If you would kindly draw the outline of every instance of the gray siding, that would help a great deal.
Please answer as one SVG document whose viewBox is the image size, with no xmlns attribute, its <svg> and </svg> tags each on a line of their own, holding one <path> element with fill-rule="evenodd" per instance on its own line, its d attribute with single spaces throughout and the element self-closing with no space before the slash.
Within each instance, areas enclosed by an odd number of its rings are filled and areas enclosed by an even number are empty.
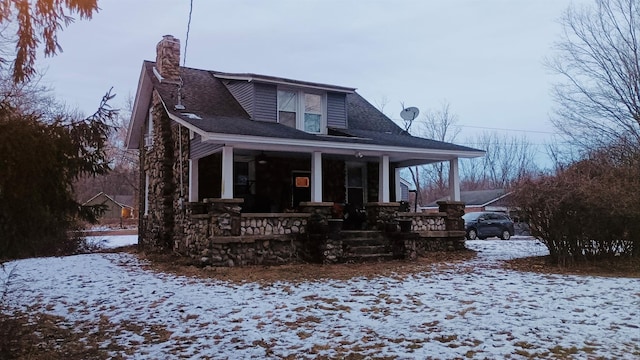
<svg viewBox="0 0 640 360">
<path fill-rule="evenodd" d="M 275 85 L 255 83 L 254 86 L 254 110 L 252 118 L 257 120 L 273 122 L 277 122 L 277 88 Z"/>
<path fill-rule="evenodd" d="M 249 115 L 251 117 L 253 117 L 253 110 L 254 88 L 254 84 L 246 81 L 232 81 L 226 84 L 227 87 L 231 93 Z"/>
<path fill-rule="evenodd" d="M 201 137 L 199 134 L 195 134 L 194 138 L 190 140 L 190 159 L 199 159 L 203 157 L 207 156 L 213 153 L 218 148 L 223 147 L 220 144 L 204 143 L 201 141 Z"/>
<path fill-rule="evenodd" d="M 401 194 L 400 199 L 403 201 L 409 201 L 409 188 L 407 184 L 402 183 L 400 184 Z"/>
<path fill-rule="evenodd" d="M 337 128 L 347 128 L 347 117 L 346 98 L 346 94 L 337 93 L 333 93 L 329 92 L 327 95 L 327 123 L 328 127 Z"/>
</svg>

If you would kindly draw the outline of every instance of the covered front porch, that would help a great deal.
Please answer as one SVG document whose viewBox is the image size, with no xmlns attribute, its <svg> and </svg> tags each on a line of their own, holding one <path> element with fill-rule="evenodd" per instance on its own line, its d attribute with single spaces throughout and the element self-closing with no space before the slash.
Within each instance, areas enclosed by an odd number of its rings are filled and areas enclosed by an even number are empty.
<svg viewBox="0 0 640 360">
<path fill-rule="evenodd" d="M 358 150 L 321 150 L 295 151 L 284 149 L 252 149 L 223 145 L 204 153 L 192 152 L 188 164 L 188 202 L 202 202 L 206 199 L 242 199 L 242 213 L 283 213 L 300 211 L 300 203 L 332 203 L 332 216 L 338 218 L 350 215 L 365 208 L 368 203 L 388 203 L 401 201 L 400 172 L 408 166 L 449 161 L 449 188 L 451 201 L 459 201 L 460 195 L 458 157 L 432 154 L 430 158 L 421 153 L 421 158 L 407 159 L 407 155 Z"/>
<path fill-rule="evenodd" d="M 257 149 L 225 144 L 212 148 L 207 152 L 198 152 L 197 142 L 191 152 L 185 179 L 188 185 L 188 196 L 174 250 L 191 256 L 204 264 L 219 266 L 257 264 L 274 264 L 308 261 L 327 263 L 351 261 L 355 255 L 349 251 L 362 246 L 352 245 L 362 236 L 386 251 L 385 256 L 401 259 L 411 259 L 427 251 L 464 249 L 463 206 L 457 201 L 443 202 L 441 212 L 426 214 L 409 212 L 400 202 L 400 173 L 403 167 L 439 161 L 448 161 L 450 165 L 450 186 L 452 199 L 459 199 L 458 157 L 433 153 L 429 159 L 424 153 L 408 161 L 406 154 L 347 149 L 339 150 L 310 149 L 293 151 L 282 145 Z"/>
</svg>

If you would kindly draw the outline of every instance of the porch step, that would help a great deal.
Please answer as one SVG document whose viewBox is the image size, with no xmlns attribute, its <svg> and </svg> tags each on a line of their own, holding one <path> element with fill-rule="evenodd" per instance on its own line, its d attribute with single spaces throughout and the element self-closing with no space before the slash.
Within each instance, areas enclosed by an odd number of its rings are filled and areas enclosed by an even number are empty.
<svg viewBox="0 0 640 360">
<path fill-rule="evenodd" d="M 347 262 L 361 262 L 382 261 L 392 259 L 393 255 L 389 241 L 378 231 L 342 231 L 341 236 L 343 247 L 343 260 Z"/>
<path fill-rule="evenodd" d="M 365 255 L 366 254 L 385 254 L 389 252 L 386 245 L 365 245 L 361 246 L 349 246 L 344 249 L 349 253 Z"/>
<path fill-rule="evenodd" d="M 392 260 L 394 255 L 391 253 L 385 253 L 383 254 L 345 254 L 343 257 L 343 261 L 347 263 L 352 263 L 373 262 L 378 262 Z"/>
</svg>

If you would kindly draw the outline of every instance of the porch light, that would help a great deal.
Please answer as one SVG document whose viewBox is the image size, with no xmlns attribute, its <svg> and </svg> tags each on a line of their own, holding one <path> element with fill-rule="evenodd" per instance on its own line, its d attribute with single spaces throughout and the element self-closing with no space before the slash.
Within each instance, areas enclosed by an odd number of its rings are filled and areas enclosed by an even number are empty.
<svg viewBox="0 0 640 360">
<path fill-rule="evenodd" d="M 266 156 L 263 151 L 261 154 L 256 157 L 256 162 L 261 165 L 264 165 L 268 163 L 268 161 Z"/>
<path fill-rule="evenodd" d="M 364 157 L 364 155 L 359 151 L 357 151 L 354 155 L 355 157 L 359 159 Z"/>
</svg>

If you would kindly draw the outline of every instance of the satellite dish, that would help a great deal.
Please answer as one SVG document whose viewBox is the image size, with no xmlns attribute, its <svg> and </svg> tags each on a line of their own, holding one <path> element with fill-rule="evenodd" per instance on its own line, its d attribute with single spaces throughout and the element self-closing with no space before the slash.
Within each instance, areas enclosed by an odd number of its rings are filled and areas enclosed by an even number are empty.
<svg viewBox="0 0 640 360">
<path fill-rule="evenodd" d="M 419 109 L 415 107 L 409 107 L 403 109 L 400 114 L 401 118 L 406 121 L 412 121 L 417 117 L 419 113 Z"/>
</svg>

